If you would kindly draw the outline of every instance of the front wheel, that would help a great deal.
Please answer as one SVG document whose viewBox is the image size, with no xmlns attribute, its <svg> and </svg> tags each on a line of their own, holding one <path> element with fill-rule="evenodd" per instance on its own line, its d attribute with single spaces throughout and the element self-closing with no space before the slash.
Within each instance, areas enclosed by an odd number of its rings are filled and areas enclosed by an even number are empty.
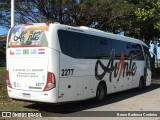
<svg viewBox="0 0 160 120">
<path fill-rule="evenodd" d="M 98 102 L 102 102 L 100 101 L 104 100 L 106 93 L 106 88 L 104 84 L 100 83 L 97 88 L 96 96 L 95 100 Z"/>
</svg>

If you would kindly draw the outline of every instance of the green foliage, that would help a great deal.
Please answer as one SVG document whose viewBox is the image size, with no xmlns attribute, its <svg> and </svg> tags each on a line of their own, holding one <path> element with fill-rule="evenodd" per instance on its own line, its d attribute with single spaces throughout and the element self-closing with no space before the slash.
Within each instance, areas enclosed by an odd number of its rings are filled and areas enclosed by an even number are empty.
<svg viewBox="0 0 160 120">
<path fill-rule="evenodd" d="M 138 20 L 146 21 L 146 19 L 153 17 L 153 10 L 152 9 L 150 10 L 146 10 L 143 8 L 138 8 L 135 12 L 136 15 Z"/>
<path fill-rule="evenodd" d="M 140 2 L 135 11 L 135 14 L 137 18 L 137 20 L 142 21 L 144 22 L 149 20 L 152 21 L 154 28 L 155 29 L 160 29 L 160 24 L 159 26 L 160 22 L 160 12 L 159 14 L 160 10 L 160 0 L 153 1 L 149 0 L 140 0 Z"/>
<path fill-rule="evenodd" d="M 159 40 L 160 22 L 160 0 L 126 0 L 127 3 L 132 5 L 134 9 L 133 10 L 126 21 L 128 21 L 128 25 L 125 34 L 126 32 L 126 35 L 140 39 L 147 43 L 149 45 L 151 40 Z M 126 23 L 125 25 L 127 25 Z"/>
<path fill-rule="evenodd" d="M 154 25 L 155 30 L 156 29 L 159 29 L 160 31 L 160 21 L 157 21 Z"/>
</svg>

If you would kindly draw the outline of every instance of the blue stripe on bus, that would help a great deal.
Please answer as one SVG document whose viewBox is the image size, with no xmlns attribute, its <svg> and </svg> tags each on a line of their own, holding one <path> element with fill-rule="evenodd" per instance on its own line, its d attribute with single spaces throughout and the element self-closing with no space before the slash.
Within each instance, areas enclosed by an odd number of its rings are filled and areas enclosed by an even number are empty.
<svg viewBox="0 0 160 120">
<path fill-rule="evenodd" d="M 38 52 L 38 54 L 45 54 L 45 52 Z"/>
</svg>

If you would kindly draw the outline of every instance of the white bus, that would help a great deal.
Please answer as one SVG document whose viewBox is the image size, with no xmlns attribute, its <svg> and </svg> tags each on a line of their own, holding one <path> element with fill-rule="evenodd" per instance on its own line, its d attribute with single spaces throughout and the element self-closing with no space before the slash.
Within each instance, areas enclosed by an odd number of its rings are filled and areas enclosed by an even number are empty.
<svg viewBox="0 0 160 120">
<path fill-rule="evenodd" d="M 104 100 L 106 94 L 109 94 L 134 88 L 138 87 L 141 89 L 151 84 L 150 56 L 148 47 L 145 43 L 139 40 L 109 33 L 86 27 L 75 27 L 64 25 L 58 23 L 48 24 L 41 23 L 37 24 L 29 24 L 12 27 L 8 33 L 7 50 L 7 88 L 9 97 L 15 99 L 51 103 L 57 103 L 62 102 L 83 100 L 87 99 L 94 98 L 98 101 Z"/>
</svg>

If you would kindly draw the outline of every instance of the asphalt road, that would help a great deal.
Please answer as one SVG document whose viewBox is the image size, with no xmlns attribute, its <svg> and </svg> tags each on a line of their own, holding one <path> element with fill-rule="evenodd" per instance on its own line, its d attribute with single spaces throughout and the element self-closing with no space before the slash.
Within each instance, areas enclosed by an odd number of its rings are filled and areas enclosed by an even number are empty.
<svg viewBox="0 0 160 120">
<path fill-rule="evenodd" d="M 83 119 L 84 120 L 84 119 L 88 120 L 89 118 L 97 120 L 98 119 L 113 119 L 113 117 L 106 117 L 108 114 L 109 116 L 113 113 L 108 113 L 104 111 L 128 111 L 127 114 L 131 111 L 139 111 L 143 113 L 143 111 L 150 111 L 151 113 L 155 113 L 152 111 L 159 111 L 160 114 L 160 80 L 152 80 L 152 85 L 148 87 L 141 91 L 139 91 L 136 89 L 134 89 L 109 95 L 108 95 L 104 101 L 100 103 L 96 103 L 93 99 L 84 101 L 68 103 L 58 105 L 48 104 L 42 104 L 38 103 L 27 106 L 25 107 L 39 110 L 44 115 L 49 117 L 50 115 L 50 118 L 41 118 L 44 119 L 48 119 L 46 120 L 54 119 L 58 119 L 62 120 L 66 119 L 70 120 L 75 119 L 79 120 L 82 119 L 78 117 L 83 117 Z M 135 119 L 143 120 L 142 119 L 146 120 L 160 120 L 160 117 L 139 117 Z M 114 119 L 118 119 L 120 120 L 123 118 L 124 120 L 126 119 L 128 120 L 128 117 L 114 117 Z M 133 120 L 136 118 L 132 117 L 129 117 L 129 119 Z M 139 112 L 136 114 L 140 114 Z"/>
</svg>

